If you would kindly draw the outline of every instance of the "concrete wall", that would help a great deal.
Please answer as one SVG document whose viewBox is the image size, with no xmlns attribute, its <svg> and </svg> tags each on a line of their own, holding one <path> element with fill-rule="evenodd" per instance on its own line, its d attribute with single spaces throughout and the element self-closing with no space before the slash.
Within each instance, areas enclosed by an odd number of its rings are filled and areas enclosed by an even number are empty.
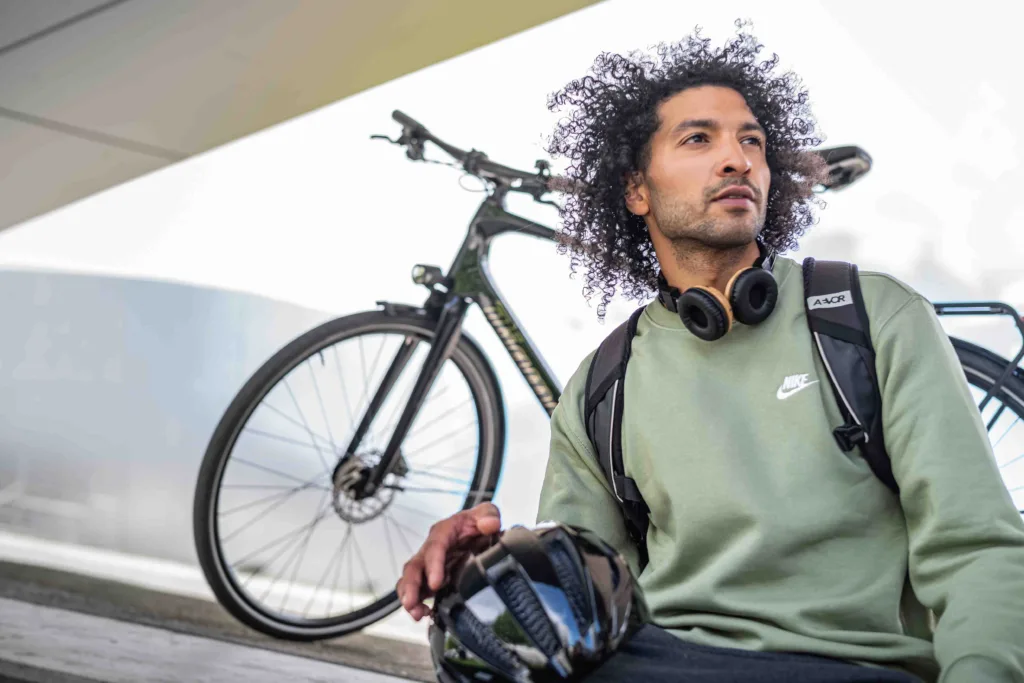
<svg viewBox="0 0 1024 683">
<path fill-rule="evenodd" d="M 198 467 L 212 431 L 234 394 L 263 361 L 293 337 L 333 315 L 250 295 L 174 283 L 44 272 L 0 270 L 0 526 L 48 539 L 100 546 L 126 552 L 192 562 L 191 506 Z"/>
</svg>

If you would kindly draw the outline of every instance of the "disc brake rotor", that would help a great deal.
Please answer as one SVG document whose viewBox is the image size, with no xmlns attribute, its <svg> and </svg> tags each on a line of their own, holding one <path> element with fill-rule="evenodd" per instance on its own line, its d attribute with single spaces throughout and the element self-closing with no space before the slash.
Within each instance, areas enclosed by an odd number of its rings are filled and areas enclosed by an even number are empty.
<svg viewBox="0 0 1024 683">
<path fill-rule="evenodd" d="M 399 453 L 397 463 L 382 485 L 369 495 L 363 495 L 364 487 L 374 466 L 380 461 L 381 452 L 375 451 L 359 453 L 344 458 L 337 467 L 334 474 L 332 504 L 337 515 L 348 523 L 361 523 L 369 521 L 381 515 L 390 505 L 394 499 L 396 482 L 407 473 L 407 467 L 404 457 Z"/>
</svg>

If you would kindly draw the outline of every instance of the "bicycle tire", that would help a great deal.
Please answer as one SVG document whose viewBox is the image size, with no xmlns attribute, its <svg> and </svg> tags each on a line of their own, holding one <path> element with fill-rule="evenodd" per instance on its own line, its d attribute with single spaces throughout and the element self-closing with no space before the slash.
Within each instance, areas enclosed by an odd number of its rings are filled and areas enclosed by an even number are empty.
<svg viewBox="0 0 1024 683">
<path fill-rule="evenodd" d="M 210 440 L 198 475 L 193 506 L 193 531 L 199 563 L 209 585 L 221 606 L 242 623 L 260 632 L 283 640 L 312 641 L 336 637 L 360 630 L 388 616 L 401 606 L 394 590 L 371 604 L 348 613 L 304 622 L 276 614 L 255 603 L 238 585 L 228 568 L 218 539 L 216 510 L 221 481 L 234 444 L 249 418 L 274 386 L 308 358 L 333 344 L 365 334 L 388 332 L 417 335 L 424 343 L 432 343 L 433 324 L 422 310 L 404 306 L 397 310 L 366 311 L 328 321 L 294 339 L 265 362 L 248 380 L 225 411 Z M 503 398 L 495 372 L 478 345 L 463 333 L 449 357 L 467 380 L 479 415 L 479 445 L 472 483 L 463 504 L 463 510 L 492 499 L 502 467 L 506 425 Z"/>
<path fill-rule="evenodd" d="M 968 383 L 986 394 L 1009 365 L 1009 361 L 984 348 L 954 337 L 949 337 L 963 369 Z M 993 395 L 993 399 L 998 401 L 1014 414 L 1020 422 L 1024 425 L 1024 370 L 1017 366 Z M 1018 504 L 1019 511 L 1024 515 L 1024 505 Z"/>
</svg>

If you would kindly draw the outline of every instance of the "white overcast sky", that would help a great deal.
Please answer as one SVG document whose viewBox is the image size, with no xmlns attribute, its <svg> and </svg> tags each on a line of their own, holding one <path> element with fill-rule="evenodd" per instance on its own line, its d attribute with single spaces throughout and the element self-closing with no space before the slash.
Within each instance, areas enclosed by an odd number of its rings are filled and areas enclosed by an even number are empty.
<svg viewBox="0 0 1024 683">
<path fill-rule="evenodd" d="M 737 1 L 722 3 L 673 0 L 609 0 L 598 5 L 404 77 L 112 189 L 0 233 L 0 264 L 167 279 L 246 291 L 340 313 L 364 310 L 382 297 L 418 304 L 424 291 L 409 283 L 410 267 L 419 262 L 448 266 L 481 195 L 461 190 L 456 170 L 406 161 L 401 149 L 368 138 L 372 133 L 397 134 L 389 112 L 401 109 L 456 146 L 481 149 L 497 161 L 526 169 L 545 156 L 542 143 L 556 117 L 546 110 L 546 95 L 585 72 L 599 51 L 622 51 L 680 38 L 699 23 L 716 42 L 731 34 L 736 17 L 752 18 L 756 36 L 803 77 L 828 145 L 860 144 L 874 157 L 875 170 L 855 187 L 834 196 L 794 257 L 842 258 L 891 273 L 934 299 L 1002 299 L 1024 309 L 1024 213 L 1020 198 L 1024 175 L 1020 120 L 1024 97 L 1019 86 L 1019 2 L 972 2 L 948 13 L 926 2 Z M 492 266 L 501 288 L 563 382 L 610 327 L 597 325 L 563 259 L 546 243 L 514 235 L 495 244 Z M 504 490 L 517 493 L 509 518 L 530 521 L 547 439 L 546 418 L 509 361 L 497 359 L 513 434 L 506 460 L 524 464 L 506 472 Z M 501 352 L 478 315 L 466 328 L 492 352 Z M 554 224 L 554 209 L 515 202 L 524 215 Z M 1014 342 L 1013 336 L 974 326 L 990 343 Z M 625 318 L 634 304 L 622 301 L 611 309 L 608 324 Z"/>
</svg>

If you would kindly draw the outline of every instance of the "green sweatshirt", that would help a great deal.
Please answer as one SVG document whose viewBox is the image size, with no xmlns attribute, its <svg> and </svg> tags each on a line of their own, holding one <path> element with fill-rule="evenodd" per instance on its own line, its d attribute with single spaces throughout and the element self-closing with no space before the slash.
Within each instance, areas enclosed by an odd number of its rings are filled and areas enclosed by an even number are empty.
<svg viewBox="0 0 1024 683">
<path fill-rule="evenodd" d="M 842 452 L 830 431 L 842 421 L 806 325 L 800 265 L 783 257 L 774 266 L 781 293 L 774 313 L 759 326 L 736 325 L 723 339 L 706 343 L 688 332 L 675 314 L 653 301 L 640 318 L 625 381 L 623 450 L 626 474 L 635 480 L 650 509 L 649 563 L 639 578 L 655 623 L 685 640 L 713 646 L 809 653 L 902 670 L 942 683 L 1024 681 L 1024 525 L 1001 479 L 988 437 L 953 350 L 928 300 L 886 274 L 860 272 L 877 357 L 886 443 L 901 492 L 898 499 L 875 476 L 858 450 Z M 585 526 L 619 549 L 636 571 L 637 557 L 586 433 L 582 418 L 584 385 L 592 351 L 571 378 L 551 419 L 552 439 L 537 518 Z M 932 634 L 925 606 L 938 620 Z"/>
</svg>

